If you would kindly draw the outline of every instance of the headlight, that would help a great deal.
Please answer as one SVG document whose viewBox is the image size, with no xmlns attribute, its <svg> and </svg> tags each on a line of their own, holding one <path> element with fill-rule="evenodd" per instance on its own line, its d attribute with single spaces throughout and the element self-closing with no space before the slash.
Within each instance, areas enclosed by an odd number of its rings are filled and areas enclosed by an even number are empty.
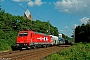
<svg viewBox="0 0 90 60">
<path fill-rule="evenodd" d="M 18 46 L 19 46 L 19 44 L 15 44 Z"/>
</svg>

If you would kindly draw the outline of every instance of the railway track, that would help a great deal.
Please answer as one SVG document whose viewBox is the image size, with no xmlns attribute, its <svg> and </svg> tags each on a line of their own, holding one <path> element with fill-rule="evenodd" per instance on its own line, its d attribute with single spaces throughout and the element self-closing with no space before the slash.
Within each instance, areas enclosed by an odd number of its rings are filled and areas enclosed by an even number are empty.
<svg viewBox="0 0 90 60">
<path fill-rule="evenodd" d="M 15 50 L 17 51 L 13 51 L 3 52 L 0 53 L 0 56 L 9 55 L 7 54 L 12 54 L 20 52 L 20 50 Z"/>
<path fill-rule="evenodd" d="M 14 51 L 0 54 L 0 59 L 5 60 L 5 59 L 8 60 L 39 60 L 46 56 L 48 56 L 50 54 L 60 50 L 64 48 L 67 48 L 68 46 L 69 45 L 65 45 L 58 47 L 59 46 L 55 46 L 46 48 L 42 48 L 30 50 L 18 51 Z"/>
</svg>

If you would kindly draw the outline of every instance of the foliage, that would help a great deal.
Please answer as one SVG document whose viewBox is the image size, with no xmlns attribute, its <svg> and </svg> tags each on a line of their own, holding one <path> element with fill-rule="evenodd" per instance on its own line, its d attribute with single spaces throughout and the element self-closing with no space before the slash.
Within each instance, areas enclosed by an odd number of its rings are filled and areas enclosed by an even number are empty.
<svg viewBox="0 0 90 60">
<path fill-rule="evenodd" d="M 48 56 L 47 56 L 45 60 L 89 60 L 90 58 L 90 43 L 86 44 L 88 43 L 83 44 L 81 43 L 77 44 L 76 45 L 66 49 L 64 49 L 56 53 L 52 54 Z"/>
<path fill-rule="evenodd" d="M 39 20 L 33 21 L 32 21 L 28 19 L 26 19 L 22 16 L 14 16 L 10 14 L 5 12 L 5 10 L 3 10 L 0 6 L 0 51 L 3 50 L 10 50 L 11 49 L 10 46 L 15 44 L 15 41 L 18 31 L 23 30 L 34 30 L 32 31 L 43 33 L 48 34 L 47 29 L 49 31 L 48 27 L 49 29 L 49 24 L 50 26 L 50 34 L 57 36 L 58 36 L 58 28 L 53 26 L 49 23 L 47 22 L 43 22 Z"/>
<path fill-rule="evenodd" d="M 81 26 L 77 26 L 75 30 L 75 41 L 76 43 L 83 42 L 90 42 L 90 24 L 85 24 L 87 25 L 83 24 Z"/>
<path fill-rule="evenodd" d="M 71 38 L 64 34 L 62 34 L 62 38 L 66 39 L 67 40 L 73 41 L 73 38 Z"/>
</svg>

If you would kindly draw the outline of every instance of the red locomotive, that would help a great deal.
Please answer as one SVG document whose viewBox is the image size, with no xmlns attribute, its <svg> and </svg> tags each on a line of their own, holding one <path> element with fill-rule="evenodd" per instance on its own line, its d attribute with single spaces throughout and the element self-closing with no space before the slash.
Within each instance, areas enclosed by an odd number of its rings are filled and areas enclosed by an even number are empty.
<svg viewBox="0 0 90 60">
<path fill-rule="evenodd" d="M 52 41 L 50 36 L 42 33 L 39 33 L 29 30 L 25 31 L 19 31 L 16 41 L 16 48 L 28 48 L 26 49 L 39 47 L 44 47 L 52 45 L 53 42 Z"/>
</svg>

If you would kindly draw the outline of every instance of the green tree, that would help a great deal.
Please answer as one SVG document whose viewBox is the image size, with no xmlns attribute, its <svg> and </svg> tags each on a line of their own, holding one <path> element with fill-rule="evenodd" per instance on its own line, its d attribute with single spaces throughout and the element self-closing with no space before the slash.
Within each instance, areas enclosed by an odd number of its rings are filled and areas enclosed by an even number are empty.
<svg viewBox="0 0 90 60">
<path fill-rule="evenodd" d="M 76 43 L 83 42 L 90 42 L 90 24 L 85 24 L 87 25 L 83 24 L 80 26 L 76 27 L 75 32 L 75 41 Z"/>
</svg>

